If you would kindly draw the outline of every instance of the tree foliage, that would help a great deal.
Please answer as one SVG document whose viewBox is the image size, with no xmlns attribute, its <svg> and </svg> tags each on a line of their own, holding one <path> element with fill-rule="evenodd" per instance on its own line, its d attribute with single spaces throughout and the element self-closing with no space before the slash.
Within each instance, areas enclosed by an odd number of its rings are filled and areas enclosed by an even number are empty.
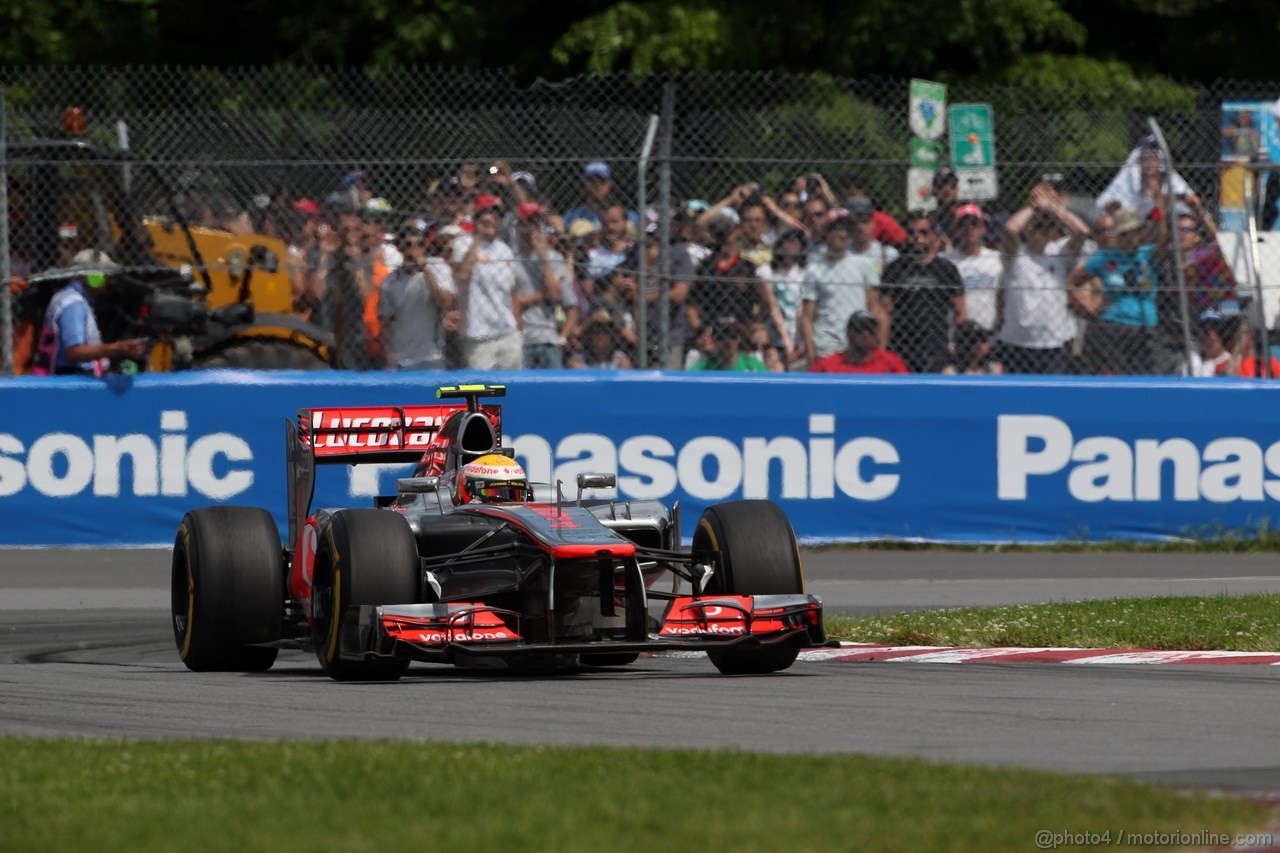
<svg viewBox="0 0 1280 853">
<path fill-rule="evenodd" d="M 611 71 L 650 72 L 731 69 L 818 71 L 841 76 L 924 76 L 944 80 L 1021 80 L 1020 70 L 1051 68 L 1067 81 L 1163 76 L 1177 81 L 1274 77 L 1269 61 L 1280 33 L 1280 17 L 1272 0 L 895 0 L 577 0 L 552 4 L 513 0 L 500 4 L 450 0 L 227 0 L 217 4 L 176 0 L 8 0 L 0 6 L 0 65 L 60 63 L 255 65 L 265 63 L 360 65 L 407 63 L 513 68 L 522 79 Z"/>
</svg>

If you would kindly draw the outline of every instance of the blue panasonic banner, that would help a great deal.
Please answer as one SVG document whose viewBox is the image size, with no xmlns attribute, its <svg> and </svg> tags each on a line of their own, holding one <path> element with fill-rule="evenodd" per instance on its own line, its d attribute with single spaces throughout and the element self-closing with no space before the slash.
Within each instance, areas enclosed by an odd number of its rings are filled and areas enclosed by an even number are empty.
<svg viewBox="0 0 1280 853">
<path fill-rule="evenodd" d="M 836 377 L 700 375 L 641 372 L 547 371 L 505 375 L 409 374 L 264 374 L 225 372 L 96 380 L 61 378 L 4 380 L 0 436 L 0 545 L 168 545 L 185 510 L 215 502 L 267 506 L 284 527 L 284 423 L 300 407 L 432 404 L 435 385 L 477 381 L 505 383 L 503 434 L 534 481 L 562 481 L 571 500 L 578 472 L 617 472 L 619 497 L 683 502 L 686 537 L 703 508 L 714 502 L 767 497 L 784 506 L 802 540 L 885 538 L 1001 542 L 1208 535 L 1280 518 L 1280 386 L 1251 380 Z M 393 492 L 402 468 L 338 466 L 321 470 L 316 506 L 369 505 L 374 494 Z"/>
</svg>

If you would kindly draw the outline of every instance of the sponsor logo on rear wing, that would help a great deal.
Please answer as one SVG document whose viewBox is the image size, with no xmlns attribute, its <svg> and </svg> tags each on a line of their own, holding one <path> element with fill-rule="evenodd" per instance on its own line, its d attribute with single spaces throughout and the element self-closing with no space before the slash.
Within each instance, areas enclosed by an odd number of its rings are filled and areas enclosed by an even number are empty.
<svg viewBox="0 0 1280 853">
<path fill-rule="evenodd" d="M 298 413 L 299 436 L 303 444 L 311 448 L 318 462 L 326 462 L 356 459 L 368 461 L 415 460 L 435 444 L 436 438 L 452 416 L 468 411 L 464 403 L 421 406 L 383 406 L 300 409 Z M 495 433 L 500 422 L 500 406 L 486 406 L 481 408 L 495 425 Z"/>
</svg>

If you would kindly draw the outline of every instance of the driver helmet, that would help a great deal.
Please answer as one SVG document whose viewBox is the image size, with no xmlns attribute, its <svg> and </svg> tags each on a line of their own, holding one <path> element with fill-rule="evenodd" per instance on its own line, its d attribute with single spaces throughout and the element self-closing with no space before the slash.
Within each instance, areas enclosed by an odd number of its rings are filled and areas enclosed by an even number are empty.
<svg viewBox="0 0 1280 853">
<path fill-rule="evenodd" d="M 453 500 L 456 505 L 474 502 L 489 503 L 526 502 L 529 488 L 525 471 L 514 459 L 500 454 L 486 454 L 463 466 L 458 475 Z"/>
</svg>

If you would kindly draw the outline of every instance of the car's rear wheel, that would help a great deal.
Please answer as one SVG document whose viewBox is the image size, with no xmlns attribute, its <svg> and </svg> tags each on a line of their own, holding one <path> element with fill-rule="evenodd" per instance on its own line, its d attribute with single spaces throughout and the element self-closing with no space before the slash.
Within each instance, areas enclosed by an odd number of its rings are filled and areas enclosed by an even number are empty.
<svg viewBox="0 0 1280 853">
<path fill-rule="evenodd" d="M 771 501 L 745 500 L 710 506 L 703 514 L 694 533 L 692 548 L 695 558 L 709 561 L 717 569 L 708 582 L 705 592 L 714 595 L 741 595 L 798 594 L 804 591 L 803 573 L 794 532 L 785 514 Z M 763 674 L 789 668 L 798 656 L 800 645 L 799 639 L 778 645 L 746 650 L 730 649 L 708 652 L 713 664 L 724 674 Z"/>
<path fill-rule="evenodd" d="M 313 584 L 313 618 L 316 653 L 324 672 L 336 680 L 384 681 L 399 679 L 408 669 L 410 661 L 402 659 L 355 660 L 342 658 L 344 642 L 349 646 L 357 640 L 358 626 L 349 618 L 360 605 L 417 604 L 420 594 L 420 566 L 415 538 L 407 522 L 398 513 L 374 509 L 348 509 L 335 514 L 322 537 L 323 545 L 317 555 Z"/>
<path fill-rule="evenodd" d="M 215 506 L 188 511 L 177 532 L 171 566 L 171 612 L 175 640 L 182 662 L 193 671 L 262 671 L 272 667 L 279 650 L 252 645 L 280 639 L 285 593 L 285 567 L 278 530 L 269 512 L 258 508 Z"/>
</svg>

